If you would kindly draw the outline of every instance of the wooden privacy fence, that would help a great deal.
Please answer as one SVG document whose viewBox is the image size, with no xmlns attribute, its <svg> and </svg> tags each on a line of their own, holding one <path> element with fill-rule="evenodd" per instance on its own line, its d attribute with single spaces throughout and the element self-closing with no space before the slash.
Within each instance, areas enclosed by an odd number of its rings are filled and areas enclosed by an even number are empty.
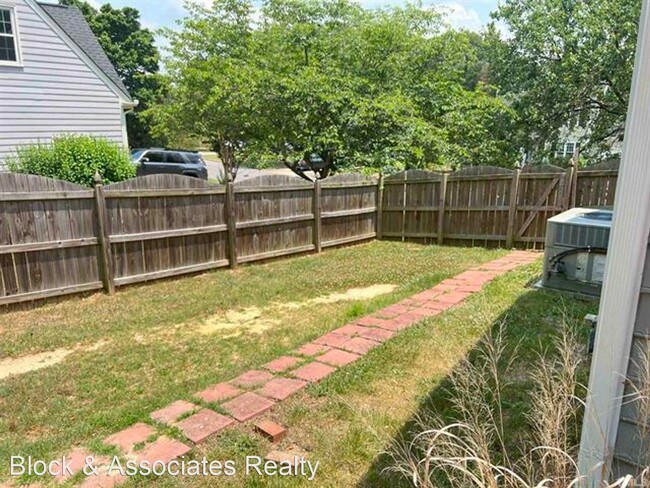
<svg viewBox="0 0 650 488">
<path fill-rule="evenodd" d="M 583 172 L 549 166 L 537 166 L 518 171 L 489 167 L 472 168 L 453 173 L 437 173 L 412 170 L 379 180 L 358 174 L 338 175 L 312 184 L 293 176 L 267 175 L 223 186 L 177 175 L 151 175 L 92 189 L 38 176 L 0 173 L 0 305 L 104 288 L 109 294 L 118 286 L 304 252 L 320 252 L 323 248 L 380 237 L 458 244 L 540 247 L 544 241 L 546 219 L 572 206 L 603 207 L 613 206 L 617 169 L 594 168 Z"/>
<path fill-rule="evenodd" d="M 543 165 L 514 170 L 495 167 L 472 167 L 451 174 L 412 170 L 389 176 L 384 180 L 379 237 L 463 245 L 543 247 L 547 219 L 571 207 L 613 207 L 618 169 L 593 167 L 577 171 L 572 167 L 565 169 L 553 166 Z"/>
<path fill-rule="evenodd" d="M 310 251 L 318 251 L 327 247 L 375 238 L 378 180 L 358 175 L 340 175 L 312 184 L 294 177 L 268 175 L 224 186 L 176 175 L 153 175 L 89 189 L 65 182 L 32 175 L 0 173 L 0 305 L 104 288 L 110 293 L 118 286 L 248 262 Z"/>
</svg>

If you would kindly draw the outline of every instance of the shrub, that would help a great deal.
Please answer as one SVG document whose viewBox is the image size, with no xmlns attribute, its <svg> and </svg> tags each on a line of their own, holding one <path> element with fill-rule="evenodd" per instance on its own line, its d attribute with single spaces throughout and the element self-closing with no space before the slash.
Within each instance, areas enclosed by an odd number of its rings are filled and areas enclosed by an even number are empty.
<svg viewBox="0 0 650 488">
<path fill-rule="evenodd" d="M 105 184 L 124 180 L 135 176 L 135 167 L 131 164 L 128 154 L 116 144 L 104 139 L 78 135 L 63 135 L 53 139 L 51 144 L 38 143 L 33 145 L 22 147 L 17 150 L 17 156 L 8 161 L 8 166 L 11 171 L 22 173 L 38 175 L 63 180 L 85 186 L 93 186 L 95 173 L 99 172 Z"/>
</svg>

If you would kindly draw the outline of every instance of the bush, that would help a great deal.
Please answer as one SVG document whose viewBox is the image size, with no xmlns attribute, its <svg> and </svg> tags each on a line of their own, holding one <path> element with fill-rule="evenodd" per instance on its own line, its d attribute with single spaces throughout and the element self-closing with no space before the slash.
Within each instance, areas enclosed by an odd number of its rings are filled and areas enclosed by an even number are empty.
<svg viewBox="0 0 650 488">
<path fill-rule="evenodd" d="M 94 176 L 96 172 L 100 174 L 104 183 L 111 183 L 124 180 L 135 176 L 135 167 L 131 164 L 128 154 L 117 145 L 105 139 L 76 135 L 65 135 L 54 138 L 52 144 L 44 144 L 40 143 L 18 149 L 16 157 L 8 161 L 8 166 L 11 171 L 48 177 L 67 181 L 90 187 L 94 186 Z"/>
</svg>

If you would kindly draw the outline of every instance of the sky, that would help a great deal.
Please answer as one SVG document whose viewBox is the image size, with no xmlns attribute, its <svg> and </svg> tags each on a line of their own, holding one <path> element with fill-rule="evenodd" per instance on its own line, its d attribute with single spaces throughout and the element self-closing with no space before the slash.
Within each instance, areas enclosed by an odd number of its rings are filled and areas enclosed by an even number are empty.
<svg viewBox="0 0 650 488">
<path fill-rule="evenodd" d="M 466 28 L 472 30 L 478 30 L 490 20 L 490 12 L 496 9 L 498 0 L 423 0 L 424 5 L 437 5 L 443 8 L 447 13 L 449 23 L 456 28 Z M 157 29 L 163 27 L 175 27 L 175 21 L 183 17 L 185 12 L 183 5 L 183 0 L 106 0 L 114 7 L 132 6 L 138 9 L 141 13 L 142 26 L 152 29 Z M 406 4 L 405 0 L 359 0 L 364 7 L 370 8 Z M 107 1 L 105 0 L 88 0 L 91 4 L 97 7 Z M 210 0 L 196 0 L 207 3 Z"/>
</svg>

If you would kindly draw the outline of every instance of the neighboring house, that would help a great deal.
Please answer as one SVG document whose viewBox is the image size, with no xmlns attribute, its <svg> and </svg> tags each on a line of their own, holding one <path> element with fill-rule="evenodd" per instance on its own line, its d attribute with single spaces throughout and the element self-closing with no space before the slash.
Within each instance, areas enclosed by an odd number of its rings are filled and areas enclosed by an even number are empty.
<svg viewBox="0 0 650 488">
<path fill-rule="evenodd" d="M 650 92 L 647 87 L 650 80 L 650 2 L 646 0 L 643 4 L 638 36 L 636 58 L 625 137 L 615 199 L 613 221 L 597 326 L 595 349 L 591 367 L 589 390 L 584 418 L 579 460 L 581 473 L 589 476 L 589 482 L 582 486 L 593 488 L 604 486 L 599 482 L 610 473 L 612 479 L 625 475 L 637 476 L 650 467 L 650 178 L 650 139 L 647 132 L 650 122 Z M 637 486 L 647 486 L 648 478 Z"/>
<path fill-rule="evenodd" d="M 76 8 L 36 2 L 32 0 L 0 0 L 0 168 L 7 157 L 15 153 L 17 147 L 38 142 L 50 142 L 53 136 L 64 133 L 85 134 L 106 138 L 128 147 L 125 113 L 133 109 L 137 104 L 131 97 L 80 11 Z"/>
</svg>

